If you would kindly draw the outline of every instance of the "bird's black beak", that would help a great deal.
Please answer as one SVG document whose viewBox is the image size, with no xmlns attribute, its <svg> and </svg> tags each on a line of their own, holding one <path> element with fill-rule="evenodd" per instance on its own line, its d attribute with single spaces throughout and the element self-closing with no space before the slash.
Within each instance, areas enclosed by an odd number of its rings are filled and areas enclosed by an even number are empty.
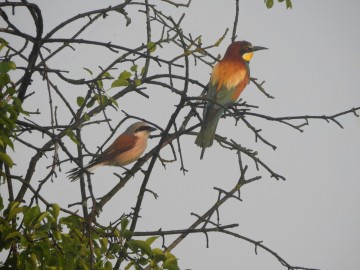
<svg viewBox="0 0 360 270">
<path fill-rule="evenodd" d="M 149 132 L 152 132 L 158 130 L 156 128 L 152 127 L 149 126 L 148 128 Z"/>
<path fill-rule="evenodd" d="M 268 48 L 260 46 L 253 46 L 252 50 L 253 52 L 261 50 L 265 50 L 268 49 Z"/>
</svg>

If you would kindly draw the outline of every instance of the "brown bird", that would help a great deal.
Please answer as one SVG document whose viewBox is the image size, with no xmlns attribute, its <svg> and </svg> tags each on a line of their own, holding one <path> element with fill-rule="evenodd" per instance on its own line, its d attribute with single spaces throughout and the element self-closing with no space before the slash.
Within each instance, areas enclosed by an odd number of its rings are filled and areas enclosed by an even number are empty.
<svg viewBox="0 0 360 270">
<path fill-rule="evenodd" d="M 94 171 L 97 167 L 106 165 L 109 166 L 124 166 L 129 164 L 135 161 L 142 155 L 145 150 L 147 146 L 147 142 L 150 132 L 157 130 L 144 122 L 136 122 L 128 127 L 103 153 L 88 164 L 83 168 L 88 172 Z M 68 178 L 72 181 L 74 181 L 80 177 L 85 171 L 81 168 L 74 168 L 68 172 Z"/>
<path fill-rule="evenodd" d="M 250 74 L 249 63 L 255 51 L 267 49 L 266 47 L 254 46 L 249 42 L 245 41 L 236 41 L 229 46 L 223 58 L 214 66 L 208 87 L 207 98 L 207 103 L 203 113 L 203 121 L 201 129 L 197 136 L 195 143 L 202 148 L 201 157 L 202 160 L 205 149 L 213 144 L 214 137 L 219 119 L 221 118 L 227 108 L 236 102 L 242 92 L 250 81 Z"/>
</svg>

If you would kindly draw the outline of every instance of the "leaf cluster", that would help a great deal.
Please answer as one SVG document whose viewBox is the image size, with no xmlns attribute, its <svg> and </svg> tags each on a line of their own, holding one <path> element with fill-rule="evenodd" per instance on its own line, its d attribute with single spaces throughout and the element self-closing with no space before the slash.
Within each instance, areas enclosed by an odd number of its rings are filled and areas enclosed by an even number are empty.
<svg viewBox="0 0 360 270">
<path fill-rule="evenodd" d="M 14 146 L 11 138 L 13 135 L 13 131 L 16 126 L 16 122 L 20 113 L 27 114 L 22 108 L 22 102 L 18 99 L 14 85 L 11 80 L 9 72 L 16 69 L 16 65 L 13 61 L 5 60 L 0 60 L 0 169 L 3 163 L 8 166 L 12 168 L 14 162 L 13 161 L 6 151 L 7 146 L 14 150 Z M 5 40 L 0 38 L 0 52 L 5 46 L 6 48 L 7 43 Z M 0 171 L 3 176 L 2 169 Z"/>
<path fill-rule="evenodd" d="M 13 249 L 5 263 L 0 263 L 0 269 L 69 269 L 82 269 L 87 270 L 91 264 L 93 269 L 112 269 L 114 260 L 119 252 L 127 245 L 131 250 L 127 256 L 129 262 L 125 270 L 135 266 L 135 270 L 150 265 L 152 269 L 163 269 L 178 270 L 177 260 L 175 256 L 170 253 L 151 246 L 158 237 L 151 237 L 145 240 L 137 240 L 133 239 L 127 240 L 132 233 L 126 228 L 129 222 L 128 218 L 123 218 L 119 224 L 118 228 L 103 228 L 91 229 L 91 232 L 82 228 L 88 226 L 82 217 L 71 215 L 59 218 L 60 208 L 58 204 L 52 204 L 46 211 L 42 211 L 38 205 L 31 207 L 15 202 L 10 203 L 6 210 L 0 196 L 0 211 L 4 211 L 0 217 L 0 252 Z"/>
</svg>

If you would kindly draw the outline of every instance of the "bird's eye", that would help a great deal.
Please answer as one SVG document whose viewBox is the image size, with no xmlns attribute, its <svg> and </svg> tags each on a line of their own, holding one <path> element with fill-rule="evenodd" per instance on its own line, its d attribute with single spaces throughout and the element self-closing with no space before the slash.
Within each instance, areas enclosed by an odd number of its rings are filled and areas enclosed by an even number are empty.
<svg viewBox="0 0 360 270">
<path fill-rule="evenodd" d="M 241 49 L 240 53 L 242 54 L 240 55 L 243 55 L 252 51 L 252 48 L 250 47 L 243 47 L 245 48 Z"/>
</svg>

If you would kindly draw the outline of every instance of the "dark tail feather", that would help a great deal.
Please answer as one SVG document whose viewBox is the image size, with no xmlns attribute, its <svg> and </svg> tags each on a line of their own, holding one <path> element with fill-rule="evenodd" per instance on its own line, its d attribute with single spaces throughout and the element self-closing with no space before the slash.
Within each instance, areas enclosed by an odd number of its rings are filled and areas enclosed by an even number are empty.
<svg viewBox="0 0 360 270">
<path fill-rule="evenodd" d="M 74 168 L 67 172 L 68 176 L 67 176 L 71 181 L 72 182 L 76 181 L 79 177 L 80 178 L 85 171 L 83 169 L 79 168 Z"/>
<path fill-rule="evenodd" d="M 83 168 L 85 169 L 79 168 L 74 168 L 67 172 L 68 176 L 67 177 L 73 182 L 80 178 L 84 173 L 89 172 L 87 173 L 91 172 L 98 167 L 104 165 L 101 163 L 97 163 L 93 164 L 91 163 L 85 167 Z"/>
<path fill-rule="evenodd" d="M 202 161 L 205 151 L 206 148 L 202 148 L 200 158 Z"/>
<path fill-rule="evenodd" d="M 218 109 L 208 108 L 203 120 L 203 124 L 200 131 L 197 136 L 195 143 L 200 147 L 202 148 L 200 159 L 202 159 L 205 151 L 205 148 L 212 146 L 215 134 L 219 119 L 220 119 L 223 113 L 223 109 Z"/>
<path fill-rule="evenodd" d="M 74 168 L 67 172 L 68 175 L 66 176 L 71 180 L 69 181 L 73 182 L 77 179 L 81 177 L 80 176 L 85 172 L 79 168 Z"/>
</svg>

